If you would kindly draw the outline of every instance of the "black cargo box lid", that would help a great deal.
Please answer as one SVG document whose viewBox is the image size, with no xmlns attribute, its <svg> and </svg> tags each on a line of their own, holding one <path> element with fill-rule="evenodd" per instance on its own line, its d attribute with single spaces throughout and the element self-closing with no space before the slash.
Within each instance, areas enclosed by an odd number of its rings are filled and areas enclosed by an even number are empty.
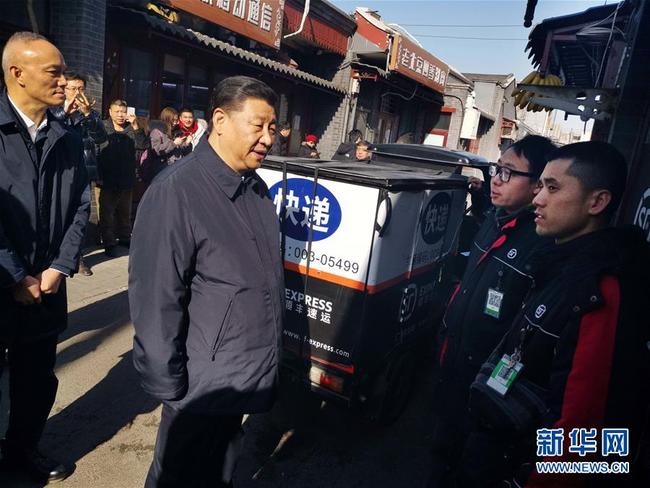
<svg viewBox="0 0 650 488">
<path fill-rule="evenodd" d="M 359 162 L 331 161 L 286 157 L 270 156 L 263 161 L 262 167 L 283 171 L 285 167 L 287 172 L 309 177 L 314 177 L 317 169 L 319 178 L 325 178 L 337 181 L 349 182 L 365 186 L 384 188 L 392 190 L 416 190 L 422 188 L 450 188 L 467 187 L 467 177 L 438 169 L 395 164 L 387 165 L 378 165 Z"/>
<path fill-rule="evenodd" d="M 373 161 L 410 165 L 424 166 L 431 165 L 439 165 L 457 167 L 469 167 L 483 169 L 487 168 L 489 163 L 488 160 L 475 154 L 462 151 L 442 148 L 435 146 L 416 144 L 375 144 L 371 146 L 373 154 Z"/>
</svg>

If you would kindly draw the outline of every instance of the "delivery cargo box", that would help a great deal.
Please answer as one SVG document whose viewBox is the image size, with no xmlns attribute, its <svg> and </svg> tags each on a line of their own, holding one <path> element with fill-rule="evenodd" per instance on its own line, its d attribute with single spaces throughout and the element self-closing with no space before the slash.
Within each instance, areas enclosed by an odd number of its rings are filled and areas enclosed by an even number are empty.
<svg viewBox="0 0 650 488">
<path fill-rule="evenodd" d="M 435 169 L 465 174 L 475 174 L 474 169 L 487 173 L 489 161 L 478 155 L 464 151 L 447 149 L 434 146 L 415 144 L 392 144 L 377 144 L 371 145 L 373 164 L 383 164 L 387 163 Z"/>
<path fill-rule="evenodd" d="M 257 172 L 266 183 L 280 219 L 286 283 L 286 314 L 283 334 L 284 366 L 313 390 L 356 405 L 377 397 L 385 404 L 386 390 L 402 388 L 404 376 L 414 365 L 412 350 L 417 341 L 434 327 L 434 314 L 445 306 L 435 300 L 441 264 L 455 249 L 459 227 L 464 213 L 468 180 L 449 169 L 429 169 L 397 165 L 381 166 L 363 163 L 328 162 L 270 157 Z M 390 410 L 384 404 L 382 417 L 390 416 Z M 381 384 L 393 378 L 396 384 Z"/>
</svg>

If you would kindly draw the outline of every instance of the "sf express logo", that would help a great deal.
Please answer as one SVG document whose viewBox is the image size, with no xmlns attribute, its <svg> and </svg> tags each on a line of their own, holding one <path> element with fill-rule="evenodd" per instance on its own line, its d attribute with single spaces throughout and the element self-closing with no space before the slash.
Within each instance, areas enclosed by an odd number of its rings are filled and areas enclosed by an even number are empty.
<svg viewBox="0 0 650 488">
<path fill-rule="evenodd" d="M 310 228 L 312 232 L 312 241 L 320 241 L 334 234 L 340 225 L 342 214 L 340 205 L 334 195 L 324 186 L 316 183 L 316 191 L 314 191 L 314 182 L 308 179 L 300 178 L 288 178 L 286 182 L 286 194 L 283 199 L 283 181 L 278 182 L 270 188 L 269 192 L 276 208 L 276 212 L 280 217 L 284 208 L 284 225 L 283 230 L 287 236 L 306 243 L 309 239 Z"/>
<path fill-rule="evenodd" d="M 439 192 L 429 201 L 422 214 L 420 220 L 420 227 L 423 240 L 428 244 L 436 244 L 444 235 L 449 223 L 451 207 L 451 196 L 447 193 Z"/>
<path fill-rule="evenodd" d="M 634 219 L 633 223 L 637 225 L 643 229 L 643 231 L 647 233 L 646 238 L 650 242 L 650 188 L 647 188 L 644 193 L 639 203 Z"/>
<path fill-rule="evenodd" d="M 402 297 L 400 304 L 399 315 L 399 323 L 403 323 L 409 320 L 415 311 L 417 299 L 417 291 L 418 289 L 416 284 L 410 284 L 403 290 Z"/>
</svg>

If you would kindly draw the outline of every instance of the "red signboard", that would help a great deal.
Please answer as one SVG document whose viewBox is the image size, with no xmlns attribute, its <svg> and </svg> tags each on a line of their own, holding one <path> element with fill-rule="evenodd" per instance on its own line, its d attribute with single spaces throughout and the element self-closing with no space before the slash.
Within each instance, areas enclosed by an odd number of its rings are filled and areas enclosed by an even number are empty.
<svg viewBox="0 0 650 488">
<path fill-rule="evenodd" d="M 367 39 L 383 50 L 387 50 L 389 43 L 389 36 L 387 32 L 374 25 L 358 12 L 355 12 L 355 19 L 357 23 L 357 33 L 366 39 Z"/>
<path fill-rule="evenodd" d="M 437 92 L 444 93 L 445 86 L 449 71 L 449 67 L 443 62 L 405 37 L 397 34 L 394 39 L 390 62 L 390 69 L 412 79 L 413 79 Z"/>
<path fill-rule="evenodd" d="M 285 0 L 166 0 L 165 4 L 199 17 L 268 46 L 279 49 L 281 40 Z"/>
</svg>

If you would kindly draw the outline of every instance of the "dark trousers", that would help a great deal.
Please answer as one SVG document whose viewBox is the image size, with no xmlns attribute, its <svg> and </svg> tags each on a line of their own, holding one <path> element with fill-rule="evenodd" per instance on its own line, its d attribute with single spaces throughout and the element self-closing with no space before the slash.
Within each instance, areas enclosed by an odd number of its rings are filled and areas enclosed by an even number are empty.
<svg viewBox="0 0 650 488">
<path fill-rule="evenodd" d="M 231 481 L 237 459 L 241 450 L 243 435 L 241 427 L 242 415 L 203 415 L 176 410 L 163 403 L 161 419 L 154 454 L 154 458 L 145 483 L 145 488 L 223 488 L 232 486 Z"/>
<path fill-rule="evenodd" d="M 106 248 L 117 244 L 117 239 L 129 241 L 131 234 L 131 222 L 132 190 L 118 190 L 107 188 L 101 188 L 99 200 L 99 225 L 103 243 Z"/>
<path fill-rule="evenodd" d="M 437 415 L 434 421 L 434 426 L 432 438 L 432 459 L 431 470 L 427 488 L 443 488 L 455 486 L 455 478 L 460 459 L 463 453 L 464 442 L 468 433 L 467 421 L 464 417 L 464 409 L 460 408 L 457 415 L 452 415 L 447 412 Z"/>
<path fill-rule="evenodd" d="M 57 335 L 36 341 L 26 343 L 15 342 L 8 349 L 8 365 L 10 374 L 9 389 L 9 405 L 10 409 L 9 422 L 6 437 L 9 447 L 21 449 L 32 449 L 36 448 L 41 437 L 50 411 L 54 402 L 58 385 L 58 381 L 54 373 L 54 368 L 56 357 Z M 0 365 L 0 376 L 4 367 Z"/>
</svg>

